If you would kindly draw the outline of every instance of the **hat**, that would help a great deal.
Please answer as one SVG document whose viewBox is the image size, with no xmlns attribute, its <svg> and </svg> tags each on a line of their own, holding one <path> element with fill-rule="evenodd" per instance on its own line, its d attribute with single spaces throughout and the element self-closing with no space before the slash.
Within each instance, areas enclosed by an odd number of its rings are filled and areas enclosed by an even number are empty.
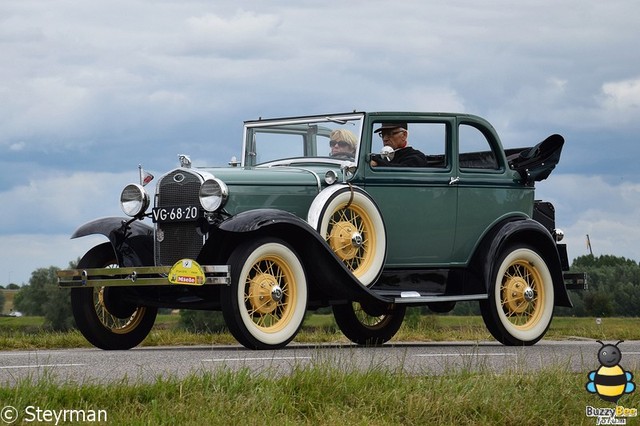
<svg viewBox="0 0 640 426">
<path fill-rule="evenodd" d="M 387 122 L 385 123 L 381 123 L 380 127 L 373 132 L 377 133 L 383 131 L 383 130 L 401 128 L 407 130 L 407 123 L 405 122 Z"/>
</svg>

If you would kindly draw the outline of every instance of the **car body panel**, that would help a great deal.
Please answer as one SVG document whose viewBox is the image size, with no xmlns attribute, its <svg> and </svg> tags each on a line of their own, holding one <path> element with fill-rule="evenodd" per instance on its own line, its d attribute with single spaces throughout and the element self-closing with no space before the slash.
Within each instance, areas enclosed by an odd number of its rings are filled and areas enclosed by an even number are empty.
<svg viewBox="0 0 640 426">
<path fill-rule="evenodd" d="M 338 114 L 245 121 L 241 160 L 231 162 L 231 167 L 183 168 L 184 173 L 197 173 L 201 182 L 214 176 L 226 184 L 229 195 L 222 211 L 203 214 L 199 222 L 183 225 L 197 228 L 200 260 L 223 264 L 236 245 L 256 235 L 272 235 L 290 242 L 302 252 L 304 266 L 320 276 L 311 279 L 313 304 L 330 304 L 333 296 L 342 300 L 346 295 L 371 298 L 370 302 L 402 303 L 402 286 L 419 293 L 418 297 L 410 297 L 404 302 L 418 304 L 439 296 L 461 300 L 486 298 L 487 250 L 495 245 L 494 238 L 533 240 L 541 235 L 552 243 L 548 253 L 556 265 L 552 236 L 547 228 L 528 225 L 533 215 L 535 186 L 512 168 L 495 129 L 484 119 L 470 114 L 413 112 L 355 112 Z M 317 231 L 318 213 L 309 212 L 311 205 L 320 206 L 327 200 L 336 183 L 361 188 L 373 199 L 382 216 L 386 230 L 386 257 L 377 294 L 375 285 L 365 290 L 330 250 L 330 246 L 318 235 L 309 241 L 309 232 Z M 390 121 L 408 122 L 412 145 L 425 150 L 430 162 L 427 167 L 372 167 L 369 160 L 380 151 L 382 144 L 375 131 L 381 123 Z M 352 158 L 329 157 L 328 143 L 333 130 L 347 129 L 357 137 L 358 145 Z M 81 227 L 74 237 L 94 232 L 109 236 L 122 227 L 120 218 Z M 157 231 L 149 237 L 150 228 L 132 221 L 133 234 L 144 234 L 156 247 L 165 234 Z M 568 302 L 559 270 L 553 272 L 560 303 Z M 138 259 L 129 255 L 127 263 L 149 263 L 146 254 Z M 121 250 L 120 243 L 112 239 L 115 251 Z M 516 155 L 520 150 L 511 150 L 508 155 Z M 309 219 L 313 226 L 301 225 Z M 179 260 L 179 250 L 171 260 Z M 395 285 L 398 291 L 388 289 Z"/>
</svg>

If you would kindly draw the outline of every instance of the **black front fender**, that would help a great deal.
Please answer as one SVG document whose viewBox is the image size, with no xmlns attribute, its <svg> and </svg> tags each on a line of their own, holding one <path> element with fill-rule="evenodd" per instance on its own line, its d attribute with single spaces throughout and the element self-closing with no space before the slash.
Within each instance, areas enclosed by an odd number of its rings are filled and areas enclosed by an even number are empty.
<svg viewBox="0 0 640 426">
<path fill-rule="evenodd" d="M 153 228 L 136 220 L 132 222 L 130 218 L 112 217 L 106 217 L 91 221 L 80 226 L 71 236 L 72 239 L 97 234 L 106 236 L 110 241 L 117 256 L 120 265 L 125 267 L 138 266 L 149 266 L 154 264 L 153 251 Z"/>
<path fill-rule="evenodd" d="M 310 291 L 310 299 L 315 297 L 319 300 L 350 300 L 375 304 L 388 303 L 362 285 L 337 257 L 323 238 L 308 223 L 297 216 L 285 211 L 273 209 L 257 209 L 237 214 L 221 223 L 219 227 L 211 230 L 209 237 L 198 260 L 201 264 L 218 263 L 226 263 L 228 258 L 236 247 L 248 240 L 268 236 L 280 239 L 291 245 L 298 255 L 304 267 Z"/>
</svg>

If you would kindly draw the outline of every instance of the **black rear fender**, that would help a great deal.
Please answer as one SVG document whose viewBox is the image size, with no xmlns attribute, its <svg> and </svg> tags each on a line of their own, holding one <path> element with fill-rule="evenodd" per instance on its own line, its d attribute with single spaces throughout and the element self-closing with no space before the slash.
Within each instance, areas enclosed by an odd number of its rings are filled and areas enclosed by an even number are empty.
<svg viewBox="0 0 640 426">
<path fill-rule="evenodd" d="M 510 245 L 516 243 L 524 243 L 536 249 L 548 265 L 552 277 L 555 295 L 555 306 L 573 307 L 565 286 L 561 261 L 556 243 L 548 230 L 537 221 L 529 219 L 518 219 L 500 223 L 495 226 L 492 231 L 486 236 L 476 252 L 474 263 L 482 269 L 484 283 L 487 287 L 487 291 L 496 268 L 495 261 L 503 250 Z"/>
</svg>

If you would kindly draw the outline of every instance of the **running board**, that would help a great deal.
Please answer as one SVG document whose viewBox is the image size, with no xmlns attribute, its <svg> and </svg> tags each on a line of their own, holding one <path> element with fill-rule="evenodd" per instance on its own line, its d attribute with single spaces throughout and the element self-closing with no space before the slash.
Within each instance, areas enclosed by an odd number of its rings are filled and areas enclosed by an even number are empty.
<svg viewBox="0 0 640 426">
<path fill-rule="evenodd" d="M 474 301 L 488 299 L 488 294 L 460 295 L 453 295 L 449 296 L 443 295 L 439 295 L 423 296 L 419 293 L 415 291 L 406 291 L 400 293 L 400 297 L 395 297 L 393 302 L 397 304 L 424 303 L 451 302 Z"/>
</svg>

